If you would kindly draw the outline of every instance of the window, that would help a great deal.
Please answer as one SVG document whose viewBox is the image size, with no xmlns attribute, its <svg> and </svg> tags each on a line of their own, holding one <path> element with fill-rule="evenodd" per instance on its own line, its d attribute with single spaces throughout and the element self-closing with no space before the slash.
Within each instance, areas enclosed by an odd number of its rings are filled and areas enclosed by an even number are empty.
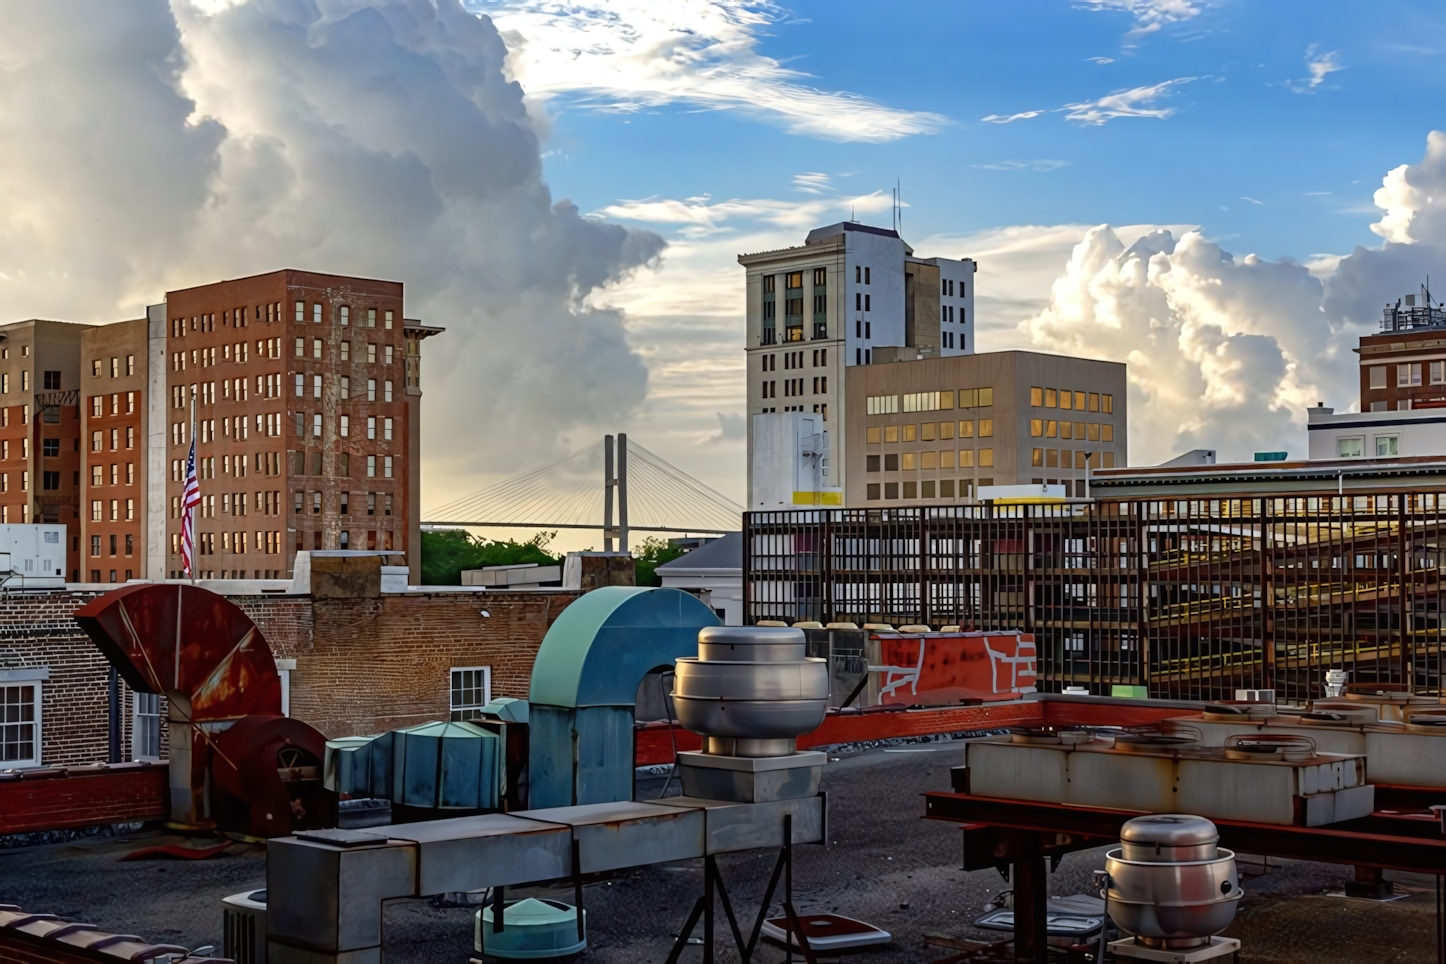
<svg viewBox="0 0 1446 964">
<path fill-rule="evenodd" d="M 367 418 L 367 437 L 370 441 L 376 439 L 377 423 L 377 417 L 371 416 Z"/>
<path fill-rule="evenodd" d="M 323 381 L 323 376 L 319 374 L 315 374 L 312 379 L 313 383 L 313 397 L 317 399 L 322 399 Z"/>
<path fill-rule="evenodd" d="M 1044 463 L 1044 450 L 1041 448 L 1033 448 L 1032 451 L 1031 462 L 1032 466 L 1043 467 Z"/>
<path fill-rule="evenodd" d="M 349 306 L 342 306 L 340 309 L 340 325 L 343 327 L 349 327 Z"/>
<path fill-rule="evenodd" d="M 1113 396 L 1108 394 L 1103 394 L 1100 396 L 1101 400 L 1101 410 L 1103 413 L 1110 414 L 1113 410 L 1112 402 L 1113 400 Z"/>
<path fill-rule="evenodd" d="M 43 386 L 45 390 L 61 390 L 61 371 L 43 371 Z M 1415 366 L 1419 369 L 1419 365 Z"/>
<path fill-rule="evenodd" d="M 339 435 L 342 437 L 349 437 L 349 415 L 341 415 L 339 418 Z M 320 415 L 316 416 L 319 420 Z"/>
<path fill-rule="evenodd" d="M 1056 408 L 1058 404 L 1057 391 L 1051 387 L 1043 390 L 1044 400 L 1044 407 Z"/>
<path fill-rule="evenodd" d="M 322 419 L 323 417 L 321 413 L 314 413 L 312 421 L 312 436 L 315 438 L 321 438 L 322 434 Z M 342 416 L 343 435 L 345 435 L 346 422 L 347 416 Z"/>
<path fill-rule="evenodd" d="M 388 402 L 393 401 L 393 384 L 392 380 L 386 380 L 384 383 L 384 392 L 383 401 Z"/>
<path fill-rule="evenodd" d="M 1362 457 L 1364 453 L 1364 437 L 1344 437 L 1337 439 L 1337 456 L 1343 458 L 1353 458 Z"/>
<path fill-rule="evenodd" d="M 376 468 L 377 456 L 371 455 L 367 457 L 366 475 L 370 478 L 376 476 Z"/>
<path fill-rule="evenodd" d="M 367 401 L 372 402 L 376 401 L 377 387 L 377 379 L 368 379 L 367 397 Z"/>
<path fill-rule="evenodd" d="M 884 467 L 885 471 L 899 471 L 899 456 L 895 453 L 884 454 Z"/>
<path fill-rule="evenodd" d="M 294 344 L 294 353 L 295 357 L 304 357 L 305 353 L 305 339 L 301 337 L 296 337 Z"/>
<path fill-rule="evenodd" d="M 921 393 L 911 393 L 903 395 L 903 412 L 909 412 L 935 411 L 940 409 L 940 392 L 923 392 Z"/>
<path fill-rule="evenodd" d="M 126 355 L 126 375 L 130 376 L 134 375 L 134 355 Z"/>
<path fill-rule="evenodd" d="M 342 341 L 340 344 L 340 361 L 348 361 L 350 358 L 350 341 Z"/>
<path fill-rule="evenodd" d="M 340 376 L 339 381 L 339 398 L 342 400 L 349 400 L 349 384 L 350 380 L 348 376 Z"/>
<path fill-rule="evenodd" d="M 870 444 L 878 444 L 881 440 L 881 428 L 876 426 L 866 428 L 866 441 Z"/>
<path fill-rule="evenodd" d="M 918 468 L 916 453 L 902 453 L 902 469 L 906 471 L 910 470 L 914 470 Z"/>
<path fill-rule="evenodd" d="M 313 323 L 320 324 L 322 321 L 322 305 L 318 303 L 312 304 Z"/>
<path fill-rule="evenodd" d="M 1429 370 L 1430 383 L 1434 385 L 1441 384 L 1446 384 L 1446 361 L 1432 361 Z"/>
<path fill-rule="evenodd" d="M 1109 442 L 1113 441 L 1113 424 L 1105 423 L 1100 426 L 1101 432 L 1101 440 L 1104 441 Z"/>
<path fill-rule="evenodd" d="M 1422 378 L 1422 363 L 1409 363 L 1397 365 L 1397 387 L 1420 386 Z"/>
<path fill-rule="evenodd" d="M 978 436 L 982 438 L 993 437 L 993 419 L 980 419 L 978 423 Z"/>
<path fill-rule="evenodd" d="M 881 499 L 881 483 L 869 483 L 866 487 L 867 492 L 866 497 L 870 501 Z"/>
<path fill-rule="evenodd" d="M 389 441 L 393 439 L 393 419 L 389 417 L 383 419 L 383 439 Z"/>
<path fill-rule="evenodd" d="M 0 766 L 17 768 L 39 766 L 41 751 L 40 729 L 41 685 L 39 679 L 0 683 Z M 17 672 L 39 675 L 39 671 L 22 671 Z"/>
<path fill-rule="evenodd" d="M 979 467 L 989 468 L 994 466 L 994 449 L 980 449 L 978 452 Z"/>
<path fill-rule="evenodd" d="M 883 414 L 891 414 L 899 412 L 899 395 L 887 395 L 885 396 L 870 396 L 866 398 L 866 409 L 868 415 Z"/>
<path fill-rule="evenodd" d="M 450 674 L 450 720 L 459 721 L 475 718 L 481 709 L 491 701 L 490 688 L 490 667 L 470 667 L 466 668 L 452 668 Z"/>
<path fill-rule="evenodd" d="M 1035 407 L 1041 407 L 1043 404 L 1043 389 L 1040 387 L 1032 387 L 1030 390 L 1030 404 Z"/>
<path fill-rule="evenodd" d="M 1069 410 L 1073 408 L 1073 393 L 1069 390 L 1060 390 L 1058 394 L 1059 396 L 1059 408 Z"/>
<path fill-rule="evenodd" d="M 1377 457 L 1382 457 L 1397 456 L 1399 453 L 1399 437 L 1394 435 L 1389 436 L 1375 436 L 1375 453 Z"/>
<path fill-rule="evenodd" d="M 1043 420 L 1037 419 L 1032 419 L 1030 422 L 1030 433 L 1032 437 L 1042 437 L 1043 431 Z"/>
<path fill-rule="evenodd" d="M 871 473 L 880 471 L 880 455 L 866 455 L 866 471 Z"/>
<path fill-rule="evenodd" d="M 159 694 L 133 693 L 132 756 L 134 761 L 160 762 L 160 735 L 161 707 Z"/>
</svg>

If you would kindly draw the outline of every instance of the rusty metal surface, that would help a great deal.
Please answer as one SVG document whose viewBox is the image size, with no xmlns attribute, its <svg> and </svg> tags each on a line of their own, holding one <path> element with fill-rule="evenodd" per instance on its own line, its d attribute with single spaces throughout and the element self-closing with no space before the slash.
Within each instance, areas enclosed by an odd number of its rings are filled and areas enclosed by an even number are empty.
<svg viewBox="0 0 1446 964">
<path fill-rule="evenodd" d="M 1230 820 L 1214 820 L 1221 835 L 1220 845 L 1241 852 L 1337 863 L 1352 863 L 1437 875 L 1446 865 L 1446 837 L 1440 833 L 1440 821 L 1388 817 L 1375 814 L 1332 827 L 1281 826 Z M 925 795 L 927 818 L 1091 839 L 1103 843 L 1117 840 L 1123 822 L 1144 812 L 983 797 L 957 793 L 930 792 Z"/>
<path fill-rule="evenodd" d="M 304 722 L 286 717 L 257 715 L 244 718 L 214 737 L 210 765 L 213 788 L 213 809 L 219 825 L 257 837 L 278 837 L 300 830 L 336 826 L 336 795 L 323 787 L 321 768 L 326 742 L 320 733 Z"/>
<path fill-rule="evenodd" d="M 127 587 L 106 593 L 76 611 L 75 619 L 135 691 L 184 697 L 188 702 L 187 715 L 192 722 L 231 720 L 251 714 L 281 715 L 280 679 L 267 641 L 252 620 L 228 599 L 204 589 L 184 584 L 148 584 Z"/>
</svg>

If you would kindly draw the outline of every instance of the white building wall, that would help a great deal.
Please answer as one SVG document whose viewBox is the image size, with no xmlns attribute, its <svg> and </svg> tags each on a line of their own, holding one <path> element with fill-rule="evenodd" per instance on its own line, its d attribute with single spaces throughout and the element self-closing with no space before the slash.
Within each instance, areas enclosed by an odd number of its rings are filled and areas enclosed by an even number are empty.
<svg viewBox="0 0 1446 964">
<path fill-rule="evenodd" d="M 1352 458 L 1366 459 L 1446 455 L 1446 409 L 1421 409 L 1398 411 L 1334 414 L 1332 409 L 1309 409 L 1308 438 L 1309 460 Z"/>
<path fill-rule="evenodd" d="M 903 346 L 905 342 L 905 285 L 904 268 L 905 246 L 901 239 L 854 231 L 846 232 L 845 283 L 846 348 L 844 365 L 868 364 L 873 348 L 880 346 Z"/>
</svg>

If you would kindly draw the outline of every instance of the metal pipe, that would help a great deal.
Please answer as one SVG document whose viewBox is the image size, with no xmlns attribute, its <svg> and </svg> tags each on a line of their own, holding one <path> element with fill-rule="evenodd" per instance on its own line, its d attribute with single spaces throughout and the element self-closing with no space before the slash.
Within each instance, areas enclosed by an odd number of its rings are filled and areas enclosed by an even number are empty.
<svg viewBox="0 0 1446 964">
<path fill-rule="evenodd" d="M 627 437 L 625 433 L 619 433 L 617 440 L 617 474 L 619 551 L 624 553 L 629 552 L 627 471 Z"/>
<path fill-rule="evenodd" d="M 122 762 L 120 741 L 119 690 L 118 672 L 113 665 L 109 668 L 108 689 L 108 762 L 114 764 Z"/>
<path fill-rule="evenodd" d="M 604 499 L 603 522 L 603 548 L 605 552 L 612 552 L 613 492 L 615 484 L 614 475 L 614 436 L 605 434 L 604 443 Z"/>
</svg>

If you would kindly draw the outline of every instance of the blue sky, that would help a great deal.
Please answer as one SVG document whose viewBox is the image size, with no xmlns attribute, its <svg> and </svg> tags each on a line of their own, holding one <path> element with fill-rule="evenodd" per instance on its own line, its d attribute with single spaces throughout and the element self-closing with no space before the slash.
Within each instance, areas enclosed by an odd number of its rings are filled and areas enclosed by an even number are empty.
<svg viewBox="0 0 1446 964">
<path fill-rule="evenodd" d="M 1419 154 L 1446 84 L 1439 62 L 1446 45 L 1446 16 L 1436 4 L 1271 2 L 1170 4 L 1199 12 L 1148 33 L 1135 32 L 1152 3 L 1095 5 L 1031 0 L 1019 3 L 920 2 L 898 17 L 876 3 L 798 3 L 763 11 L 773 21 L 754 30 L 757 53 L 810 76 L 799 81 L 826 91 L 847 91 L 892 109 L 939 115 L 936 131 L 872 143 L 794 134 L 783 117 L 732 103 L 713 110 L 684 98 L 627 112 L 604 111 L 565 94 L 552 103 L 554 122 L 546 172 L 554 190 L 593 211 L 625 197 L 790 197 L 789 180 L 801 171 L 828 172 L 854 192 L 885 190 L 902 179 L 910 236 L 972 232 L 1011 224 L 1096 223 L 1194 223 L 1235 251 L 1301 259 L 1375 241 L 1363 216 L 1384 171 Z M 1066 120 L 1066 110 L 1003 124 L 982 122 L 985 116 L 1051 109 L 1186 78 L 1140 107 L 1170 112 L 1168 117 L 1119 117 L 1097 124 Z M 1310 61 L 1336 66 L 1311 87 Z"/>
<path fill-rule="evenodd" d="M 1345 410 L 1356 403 L 1354 339 L 1373 329 L 1381 303 L 1413 289 L 1434 264 L 1437 238 L 1418 214 L 1433 203 L 1432 177 L 1446 190 L 1446 141 L 1440 166 L 1422 153 L 1441 116 L 1446 10 L 1426 4 L 1211 0 L 1029 0 L 1007 3 L 921 1 L 905 7 L 857 2 L 771 4 L 732 0 L 661 5 L 641 0 L 468 0 L 469 8 L 493 16 L 509 48 L 509 66 L 545 127 L 545 171 L 550 188 L 592 216 L 658 232 L 670 245 L 655 263 L 591 298 L 624 313 L 631 344 L 649 366 L 648 397 L 629 415 L 629 429 L 675 462 L 742 500 L 742 277 L 735 254 L 799 243 L 809 227 L 849 217 L 888 225 L 891 188 L 902 183 L 905 236 L 921 254 L 977 258 L 979 350 L 1026 349 L 1122 360 L 1130 367 L 1130 462 L 1149 465 L 1196 446 L 1217 449 L 1226 461 L 1280 448 L 1303 456 L 1305 409 L 1319 401 Z"/>
</svg>

